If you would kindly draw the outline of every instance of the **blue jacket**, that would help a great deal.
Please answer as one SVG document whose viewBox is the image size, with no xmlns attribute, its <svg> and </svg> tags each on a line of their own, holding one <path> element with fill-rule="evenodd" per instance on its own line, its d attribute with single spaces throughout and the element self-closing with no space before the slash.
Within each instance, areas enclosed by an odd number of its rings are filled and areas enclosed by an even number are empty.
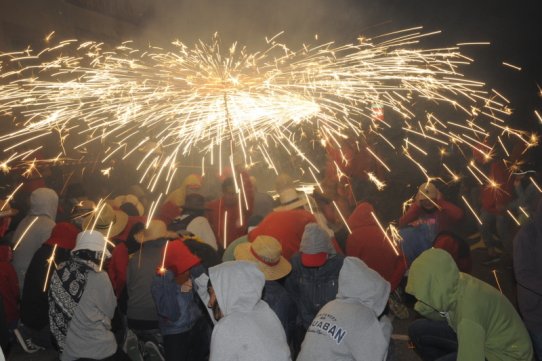
<svg viewBox="0 0 542 361">
<path fill-rule="evenodd" d="M 339 273 L 343 264 L 344 256 L 340 255 L 331 255 L 327 261 L 322 267 L 308 268 L 303 266 L 301 263 L 300 253 L 295 253 L 290 260 L 293 269 L 286 279 L 286 288 L 295 302 L 298 310 L 298 315 L 304 328 L 307 329 L 318 312 L 324 305 L 330 301 L 335 299 L 338 291 L 338 281 Z"/>
<path fill-rule="evenodd" d="M 266 281 L 265 284 L 262 299 L 265 301 L 278 317 L 285 331 L 287 340 L 291 341 L 295 327 L 297 312 L 296 305 L 284 287 L 277 281 Z"/>
<path fill-rule="evenodd" d="M 197 304 L 196 296 L 193 291 L 187 292 L 181 292 L 181 286 L 177 284 L 174 276 L 171 271 L 167 271 L 165 276 L 155 275 L 151 284 L 151 292 L 156 308 L 159 321 L 159 325 L 162 335 L 169 335 L 182 333 L 190 330 L 201 316 L 201 311 Z"/>
</svg>

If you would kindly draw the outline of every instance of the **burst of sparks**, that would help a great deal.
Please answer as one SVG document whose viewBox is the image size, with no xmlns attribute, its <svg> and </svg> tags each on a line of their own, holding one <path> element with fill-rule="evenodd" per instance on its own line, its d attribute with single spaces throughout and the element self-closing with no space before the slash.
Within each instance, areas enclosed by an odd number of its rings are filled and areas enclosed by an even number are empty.
<svg viewBox="0 0 542 361">
<path fill-rule="evenodd" d="M 37 215 L 31 222 L 28 226 L 23 232 L 13 248 L 14 252 L 16 250 L 18 246 L 22 241 L 27 233 L 33 225 L 39 218 Z"/>
<path fill-rule="evenodd" d="M 43 146 L 35 144 L 52 133 L 58 136 L 63 153 L 54 160 L 76 159 L 91 153 L 86 149 L 97 142 L 101 147 L 99 163 L 104 164 L 103 174 L 108 177 L 113 167 L 104 165 L 113 159 L 135 158 L 142 175 L 139 181 L 152 191 L 163 181 L 163 188 L 169 189 L 180 159 L 199 152 L 203 174 L 207 155 L 212 166 L 218 158 L 219 174 L 223 169 L 223 160 L 231 164 L 234 151 L 240 152 L 247 164 L 259 157 L 278 175 L 279 170 L 272 154 L 275 150 L 285 151 L 290 157 L 305 163 L 320 190 L 315 173 L 319 171 L 297 142 L 309 133 L 322 141 L 337 146 L 344 162 L 345 158 L 338 140 L 363 135 L 367 126 L 394 150 L 394 146 L 380 131 L 396 123 L 413 138 L 405 141 L 402 153 L 429 179 L 429 171 L 409 153 L 410 147 L 425 156 L 432 153 L 418 145 L 452 146 L 478 151 L 490 160 L 492 148 L 482 142 L 491 130 L 516 137 L 530 147 L 538 143 L 538 136 L 512 129 L 505 124 L 511 112 L 508 99 L 495 89 L 485 90 L 485 83 L 464 77 L 463 70 L 474 61 L 460 52 L 460 46 L 487 45 L 483 42 L 468 42 L 449 47 L 426 49 L 418 47 L 422 39 L 440 32 L 425 33 L 418 27 L 369 38 L 359 37 L 359 42 L 338 46 L 332 43 L 307 45 L 295 51 L 277 41 L 277 36 L 266 40 L 266 48 L 255 53 L 235 43 L 224 49 L 216 35 L 208 44 L 200 40 L 193 48 L 175 40 L 169 50 L 151 46 L 139 49 L 129 41 L 111 48 L 97 42 L 80 42 L 74 39 L 63 40 L 37 53 L 29 49 L 0 54 L 0 114 L 16 119 L 12 130 L 0 137 L 9 158 L 0 161 L 0 169 L 7 173 L 17 163 L 29 158 Z M 389 173 L 391 169 L 373 149 L 365 148 Z M 26 162 L 28 177 L 38 169 L 35 160 Z M 433 110 L 435 103 L 445 115 L 454 110 L 453 121 Z M 421 117 L 417 114 L 421 103 L 432 109 Z M 158 199 L 151 204 L 151 215 L 159 205 Z M 384 186 L 382 181 L 369 177 L 379 188 Z M 482 183 L 473 169 L 467 163 L 466 168 Z M 446 166 L 454 181 L 460 178 Z M 375 109 L 387 119 L 375 118 Z M 46 36 L 46 42 L 51 42 L 54 32 Z M 517 70 L 521 69 L 508 63 L 503 64 Z M 246 196 L 242 190 L 240 196 L 246 203 Z M 499 136 L 500 146 L 508 152 Z"/>
<path fill-rule="evenodd" d="M 494 277 L 499 290 L 502 295 L 503 292 L 497 275 L 497 271 L 498 270 L 494 269 L 493 268 L 492 273 Z"/>
<path fill-rule="evenodd" d="M 165 265 L 165 261 L 167 253 L 168 247 L 170 241 L 168 240 L 165 245 L 163 258 L 162 261 L 161 266 L 159 269 L 159 273 L 163 275 L 165 274 L 166 270 Z"/>
<path fill-rule="evenodd" d="M 57 244 L 55 244 L 52 251 L 51 255 L 48 260 L 47 258 L 48 265 L 43 287 L 42 292 L 45 292 L 47 288 L 49 277 L 52 266 L 52 265 L 54 262 L 55 256 L 56 254 Z"/>
<path fill-rule="evenodd" d="M 350 234 L 352 234 L 352 232 L 345 218 L 337 205 L 335 201 L 332 201 L 333 204 L 342 221 L 349 233 Z"/>
<path fill-rule="evenodd" d="M 78 142 L 81 149 L 93 142 L 108 143 L 102 161 L 114 155 L 123 156 L 137 148 L 154 141 L 163 153 L 146 157 L 145 169 L 163 163 L 174 164 L 175 156 L 169 157 L 165 154 L 189 155 L 193 148 L 205 153 L 212 152 L 226 140 L 232 141 L 245 152 L 267 153 L 253 144 L 288 148 L 303 161 L 308 161 L 290 139 L 294 128 L 305 124 L 316 125 L 321 133 L 329 136 L 359 133 L 361 121 L 373 121 L 372 104 L 379 104 L 407 121 L 415 118 L 410 104 L 416 99 L 449 104 L 470 118 L 477 114 L 471 109 L 481 110 L 487 121 L 495 118 L 493 111 L 502 108 L 483 88 L 483 83 L 465 78 L 460 70 L 473 61 L 461 54 L 459 46 L 434 49 L 411 49 L 425 37 L 439 32 L 424 34 L 419 27 L 383 35 L 372 39 L 362 38 L 359 43 L 336 46 L 332 43 L 307 46 L 295 51 L 271 38 L 267 49 L 253 53 L 235 44 L 223 51 L 217 36 L 209 43 L 199 42 L 193 49 L 178 41 L 173 42 L 174 50 L 167 51 L 160 48 L 136 49 L 129 41 L 107 50 L 102 43 L 65 40 L 36 54 L 30 50 L 0 54 L 0 60 L 11 67 L 0 73 L 0 113 L 8 114 L 19 113 L 23 116 L 22 128 L 0 137 L 0 141 L 10 143 L 16 149 L 23 146 L 31 138 L 39 138 L 55 130 L 65 142 L 69 134 L 86 140 Z M 422 137 L 442 141 L 428 134 L 420 123 Z M 458 139 L 466 141 L 466 136 L 457 135 Z M 376 153 L 369 151 L 381 162 Z"/>
<path fill-rule="evenodd" d="M 476 219 L 480 225 L 482 225 L 482 221 L 481 220 L 473 208 L 464 196 L 461 196 L 462 199 L 469 209 Z"/>
<path fill-rule="evenodd" d="M 382 225 L 375 214 L 371 210 L 371 215 L 375 221 L 382 232 L 384 236 L 393 249 L 395 254 L 398 255 L 399 255 L 399 253 L 393 241 L 389 236 L 387 232 Z"/>
</svg>

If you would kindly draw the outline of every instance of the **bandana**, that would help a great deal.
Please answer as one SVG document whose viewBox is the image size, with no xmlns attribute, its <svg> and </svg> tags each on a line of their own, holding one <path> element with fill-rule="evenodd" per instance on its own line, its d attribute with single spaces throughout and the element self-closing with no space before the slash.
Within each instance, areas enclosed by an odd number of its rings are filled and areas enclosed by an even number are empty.
<svg viewBox="0 0 542 361">
<path fill-rule="evenodd" d="M 49 312 L 50 328 L 62 353 L 64 346 L 69 324 L 73 316 L 77 306 L 83 294 L 86 285 L 88 272 L 91 271 L 97 271 L 98 266 L 95 263 L 79 258 L 75 255 L 66 262 L 60 264 L 58 269 L 54 270 L 51 279 L 49 294 Z"/>
</svg>

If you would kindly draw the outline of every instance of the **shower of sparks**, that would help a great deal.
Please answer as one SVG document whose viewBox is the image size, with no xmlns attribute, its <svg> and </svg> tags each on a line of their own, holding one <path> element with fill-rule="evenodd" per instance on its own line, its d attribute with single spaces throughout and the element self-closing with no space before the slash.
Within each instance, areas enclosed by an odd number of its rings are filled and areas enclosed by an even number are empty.
<svg viewBox="0 0 542 361">
<path fill-rule="evenodd" d="M 541 193 L 542 193 L 542 189 L 541 188 L 533 178 L 534 177 L 529 177 L 530 180 L 537 190 Z"/>
<path fill-rule="evenodd" d="M 228 212 L 226 209 L 224 216 L 224 238 L 223 243 L 224 251 L 227 247 L 227 228 Z"/>
<path fill-rule="evenodd" d="M 112 221 L 109 225 L 107 232 L 107 234 L 104 239 L 104 246 L 102 250 L 102 253 L 99 267 L 99 271 L 103 271 L 102 270 L 106 255 L 107 247 L 109 240 L 110 233 L 113 223 Z"/>
<path fill-rule="evenodd" d="M 497 275 L 497 271 L 498 270 L 494 269 L 493 268 L 492 273 L 494 277 L 498 288 L 501 294 L 503 293 L 499 280 Z"/>
<path fill-rule="evenodd" d="M 448 47 L 426 49 L 420 46 L 423 39 L 441 32 L 424 33 L 420 26 L 370 38 L 360 37 L 356 43 L 341 45 L 330 43 L 303 46 L 295 51 L 278 42 L 277 36 L 267 40 L 263 50 L 252 52 L 236 43 L 224 48 L 216 34 L 209 43 L 199 41 L 193 48 L 175 40 L 169 50 L 151 46 L 139 50 L 130 40 L 112 48 L 93 41 L 63 40 L 39 52 L 30 49 L 0 53 L 0 117 L 15 119 L 10 131 L 0 135 L 6 159 L 0 159 L 0 169 L 7 172 L 25 160 L 27 177 L 44 165 L 33 158 L 42 146 L 44 137 L 57 136 L 62 154 L 54 160 L 75 159 L 97 154 L 96 143 L 104 175 L 110 175 L 110 160 L 132 158 L 138 161 L 137 170 L 141 172 L 140 182 L 150 190 L 169 188 L 180 160 L 191 155 L 200 157 L 203 174 L 206 156 L 222 170 L 231 160 L 234 152 L 240 152 L 245 162 L 264 161 L 277 175 L 279 162 L 273 159 L 274 152 L 279 150 L 307 165 L 313 178 L 318 169 L 299 144 L 303 137 L 312 136 L 341 149 L 339 140 L 362 135 L 367 129 L 395 147 L 380 131 L 398 124 L 411 137 L 405 144 L 421 154 L 432 154 L 429 146 L 454 146 L 462 150 L 478 150 L 488 159 L 492 150 L 482 141 L 491 132 L 516 137 L 528 146 L 534 146 L 533 135 L 506 127 L 506 119 L 511 113 L 508 100 L 496 90 L 486 90 L 485 83 L 465 77 L 462 71 L 474 61 L 461 53 L 461 46 L 484 45 L 488 43 L 464 43 Z M 428 179 L 428 170 L 403 147 L 404 156 L 415 164 Z M 390 173 L 390 168 L 377 153 L 377 148 L 366 150 Z M 374 117 L 375 104 L 386 114 L 386 121 Z M 53 32 L 45 37 L 48 44 L 53 42 Z M 155 211 L 159 204 L 157 199 L 151 208 Z"/>
<path fill-rule="evenodd" d="M 507 210 L 508 215 L 509 215 L 516 224 L 517 226 L 521 226 L 521 224 L 517 218 L 510 210 Z"/>
<path fill-rule="evenodd" d="M 481 220 L 473 208 L 464 196 L 461 196 L 462 199 L 469 209 L 476 219 L 479 224 L 482 225 L 482 221 Z"/>
<path fill-rule="evenodd" d="M 46 292 L 47 287 L 50 273 L 52 266 L 52 265 L 54 262 L 55 256 L 56 254 L 57 244 L 55 244 L 52 251 L 51 255 L 49 259 L 47 259 L 48 265 L 46 276 L 45 278 L 42 292 Z"/>
<path fill-rule="evenodd" d="M 371 210 L 371 215 L 375 221 L 382 232 L 384 236 L 393 249 L 396 255 L 399 255 L 399 253 L 394 242 L 389 236 L 387 232 L 382 225 L 375 214 Z"/>
<path fill-rule="evenodd" d="M 349 233 L 350 234 L 352 234 L 352 231 L 349 226 L 345 218 L 337 205 L 335 201 L 332 201 L 333 204 L 342 221 Z"/>
<path fill-rule="evenodd" d="M 35 217 L 28 226 L 23 232 L 13 248 L 14 252 L 16 250 L 18 246 L 22 241 L 27 233 L 33 225 L 39 218 L 40 217 L 36 216 Z"/>
<path fill-rule="evenodd" d="M 367 175 L 370 182 L 372 182 L 376 186 L 379 191 L 383 190 L 386 186 L 386 183 L 378 179 L 375 174 L 371 172 L 367 172 Z"/>
<path fill-rule="evenodd" d="M 162 275 L 165 275 L 166 271 L 165 265 L 165 261 L 167 253 L 168 247 L 170 241 L 168 240 L 165 245 L 164 249 L 164 253 L 161 266 L 159 269 L 159 273 Z"/>
<path fill-rule="evenodd" d="M 525 211 L 523 207 L 520 206 L 518 207 L 521 212 L 523 213 L 526 218 L 530 218 L 529 214 Z"/>
</svg>

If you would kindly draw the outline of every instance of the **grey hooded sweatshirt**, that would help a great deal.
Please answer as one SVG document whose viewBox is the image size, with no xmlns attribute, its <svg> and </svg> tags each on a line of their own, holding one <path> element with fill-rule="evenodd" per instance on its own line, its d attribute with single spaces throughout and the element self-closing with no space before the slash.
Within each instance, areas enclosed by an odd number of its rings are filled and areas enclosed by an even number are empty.
<svg viewBox="0 0 542 361">
<path fill-rule="evenodd" d="M 29 212 L 22 220 L 17 227 L 12 238 L 14 246 L 19 242 L 17 247 L 14 252 L 13 265 L 17 273 L 20 290 L 23 290 L 25 276 L 30 262 L 34 254 L 46 240 L 50 237 L 52 229 L 54 228 L 58 205 L 58 196 L 54 190 L 47 188 L 38 188 L 31 193 L 30 200 L 30 208 Z"/>
<path fill-rule="evenodd" d="M 209 276 L 221 310 L 224 316 L 215 326 L 212 334 L 210 356 L 210 361 L 290 361 L 291 357 L 283 327 L 276 315 L 265 302 L 261 300 L 261 296 L 265 281 L 264 276 L 254 263 L 246 261 L 229 261 L 209 269 Z"/>
<path fill-rule="evenodd" d="M 390 320 L 386 316 L 378 317 L 383 311 L 389 298 L 390 284 L 386 281 L 375 271 L 367 267 L 365 263 L 356 257 L 346 257 L 339 275 L 339 285 L 337 299 L 326 304 L 319 312 L 309 327 L 302 345 L 297 361 L 350 361 L 354 360 L 379 361 L 386 359 L 392 328 Z"/>
</svg>

